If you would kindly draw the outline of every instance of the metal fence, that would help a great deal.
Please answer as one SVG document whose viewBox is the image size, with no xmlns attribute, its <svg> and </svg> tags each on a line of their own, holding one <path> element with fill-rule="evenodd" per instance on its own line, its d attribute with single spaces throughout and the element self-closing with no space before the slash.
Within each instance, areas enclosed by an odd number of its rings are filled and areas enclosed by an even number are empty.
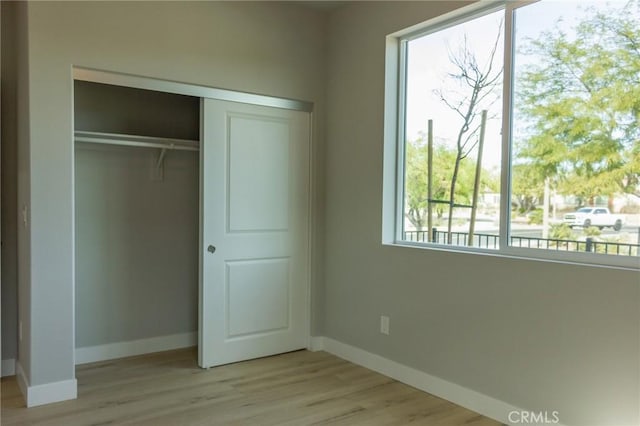
<svg viewBox="0 0 640 426">
<path fill-rule="evenodd" d="M 590 237 L 582 241 L 520 236 L 510 236 L 510 246 L 519 247 L 564 251 L 576 251 L 600 253 L 613 255 L 634 256 L 638 256 L 640 252 L 640 244 L 622 243 L 603 241 L 597 241 Z M 497 249 L 499 246 L 499 236 L 494 234 L 481 234 L 475 233 L 473 236 L 473 242 L 472 247 Z M 405 241 L 418 242 L 428 242 L 428 231 L 407 231 L 403 233 Z M 468 246 L 468 232 L 451 232 L 451 245 L 462 246 Z M 431 238 L 430 242 L 441 244 L 447 244 L 447 232 L 438 230 L 434 227 L 431 232 Z"/>
</svg>

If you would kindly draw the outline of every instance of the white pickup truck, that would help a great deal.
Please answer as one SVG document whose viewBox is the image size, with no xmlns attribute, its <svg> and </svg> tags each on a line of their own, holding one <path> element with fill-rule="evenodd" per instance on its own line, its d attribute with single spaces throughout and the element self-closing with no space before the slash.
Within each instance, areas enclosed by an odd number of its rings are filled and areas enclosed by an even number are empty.
<svg viewBox="0 0 640 426">
<path fill-rule="evenodd" d="M 605 227 L 611 227 L 618 232 L 622 227 L 624 223 L 624 216 L 610 213 L 609 208 L 595 207 L 583 207 L 572 213 L 568 213 L 564 215 L 563 222 L 573 228 L 575 226 L 581 226 L 585 228 L 592 226 L 602 229 Z"/>
</svg>

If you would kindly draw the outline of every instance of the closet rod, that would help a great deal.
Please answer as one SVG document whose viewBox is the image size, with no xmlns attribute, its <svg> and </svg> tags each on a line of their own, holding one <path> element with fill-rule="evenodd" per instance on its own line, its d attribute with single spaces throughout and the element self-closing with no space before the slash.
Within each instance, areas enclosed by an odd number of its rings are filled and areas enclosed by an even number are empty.
<svg viewBox="0 0 640 426">
<path fill-rule="evenodd" d="M 177 139 L 118 134 L 97 132 L 75 131 L 75 141 L 78 142 L 140 147 L 166 149 L 192 151 L 199 151 L 198 141 L 194 140 Z"/>
</svg>

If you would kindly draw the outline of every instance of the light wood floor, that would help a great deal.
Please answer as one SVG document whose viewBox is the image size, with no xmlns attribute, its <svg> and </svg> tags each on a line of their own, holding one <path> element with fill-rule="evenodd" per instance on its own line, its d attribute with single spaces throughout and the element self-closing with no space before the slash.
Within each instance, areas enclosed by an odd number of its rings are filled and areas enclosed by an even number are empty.
<svg viewBox="0 0 640 426">
<path fill-rule="evenodd" d="M 161 353 L 79 366 L 76 371 L 79 399 L 26 409 L 14 377 L 2 378 L 1 425 L 124 425 L 303 425 L 322 424 L 345 425 L 499 425 L 499 423 L 326 353 L 301 351 L 204 370 L 197 368 L 195 350 L 188 349 Z"/>
</svg>

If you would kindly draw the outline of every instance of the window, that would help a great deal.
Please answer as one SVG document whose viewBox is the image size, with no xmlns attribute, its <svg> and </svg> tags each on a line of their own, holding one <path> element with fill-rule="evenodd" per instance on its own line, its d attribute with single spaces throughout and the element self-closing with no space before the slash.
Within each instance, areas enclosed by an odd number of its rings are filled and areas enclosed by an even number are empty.
<svg viewBox="0 0 640 426">
<path fill-rule="evenodd" d="M 398 109 L 397 118 L 386 122 L 397 130 L 393 142 L 397 149 L 386 151 L 397 159 L 393 167 L 386 163 L 384 179 L 395 179 L 394 197 L 384 196 L 394 204 L 393 243 L 514 255 L 637 267 L 640 250 L 640 48 L 640 0 L 603 2 L 541 0 L 537 2 L 479 3 L 431 22 L 416 32 L 390 36 L 398 45 L 399 73 L 386 84 L 396 85 L 397 92 L 387 89 L 388 99 L 397 96 L 397 103 L 387 101 L 387 108 Z"/>
</svg>

